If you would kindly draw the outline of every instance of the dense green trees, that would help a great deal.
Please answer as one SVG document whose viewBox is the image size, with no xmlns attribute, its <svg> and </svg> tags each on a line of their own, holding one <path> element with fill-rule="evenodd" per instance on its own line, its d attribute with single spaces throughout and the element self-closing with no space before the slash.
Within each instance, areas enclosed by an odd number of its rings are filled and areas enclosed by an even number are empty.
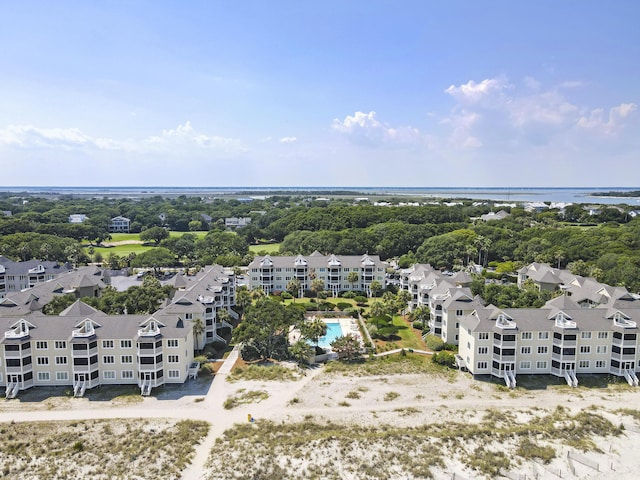
<svg viewBox="0 0 640 480">
<path fill-rule="evenodd" d="M 233 341 L 244 344 L 241 351 L 242 358 L 246 360 L 265 359 L 286 359 L 289 354 L 289 344 L 288 335 L 290 327 L 302 322 L 304 315 L 304 309 L 300 309 L 294 304 L 285 307 L 281 302 L 267 297 L 259 298 L 253 305 L 246 306 L 244 313 L 243 320 L 233 332 Z"/>
<path fill-rule="evenodd" d="M 133 231 L 142 231 L 144 239 L 155 231 L 167 236 L 167 230 L 187 231 L 198 225 L 211 231 L 200 241 L 195 235 L 187 234 L 180 238 L 148 238 L 164 249 L 135 260 L 109 256 L 105 259 L 112 267 L 129 265 L 148 266 L 191 265 L 215 263 L 231 266 L 248 264 L 251 259 L 248 246 L 258 240 L 282 240 L 281 253 L 307 255 L 315 251 L 340 255 L 378 254 L 383 259 L 399 258 L 399 265 L 404 268 L 415 262 L 431 263 L 436 268 L 457 269 L 472 263 L 489 264 L 510 261 L 517 267 L 534 261 L 548 263 L 561 268 L 571 267 L 575 272 L 595 276 L 598 280 L 614 285 L 624 285 L 635 291 L 640 289 L 640 218 L 632 219 L 628 212 L 632 207 L 603 206 L 599 211 L 587 211 L 580 205 L 569 206 L 564 211 L 550 210 L 541 213 L 527 212 L 520 208 L 510 208 L 511 216 L 503 220 L 484 223 L 473 219 L 493 208 L 489 205 L 472 205 L 471 200 L 455 206 L 435 205 L 388 207 L 350 204 L 349 200 L 315 201 L 304 195 L 276 195 L 246 203 L 231 199 L 206 199 L 184 195 L 173 198 L 154 196 L 137 199 L 119 198 L 41 197 L 28 195 L 0 194 L 0 210 L 12 210 L 12 216 L 0 216 L 0 253 L 14 260 L 47 259 L 79 265 L 89 260 L 79 241 L 95 243 L 106 238 L 109 219 L 119 214 L 131 218 Z M 230 216 L 252 216 L 252 225 L 234 232 L 224 231 L 224 218 Z M 82 224 L 68 224 L 69 214 L 86 214 L 89 218 Z M 204 221 L 203 213 L 211 217 L 211 225 Z"/>
<path fill-rule="evenodd" d="M 151 314 L 158 310 L 160 305 L 171 293 L 171 286 L 162 286 L 158 280 L 152 276 L 146 276 L 140 286 L 133 286 L 126 290 L 121 292 L 110 286 L 105 289 L 99 298 L 91 297 L 82 298 L 84 302 L 106 313 L 111 315 L 127 313 L 130 314 Z"/>
</svg>

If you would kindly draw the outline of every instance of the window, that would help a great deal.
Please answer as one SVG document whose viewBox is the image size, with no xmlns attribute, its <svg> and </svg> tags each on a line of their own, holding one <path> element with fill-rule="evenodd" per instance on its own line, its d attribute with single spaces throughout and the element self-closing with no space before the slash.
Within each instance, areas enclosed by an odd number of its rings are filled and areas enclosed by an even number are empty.
<svg viewBox="0 0 640 480">
<path fill-rule="evenodd" d="M 134 375 L 132 370 L 126 370 L 121 372 L 121 378 L 124 379 L 133 379 Z"/>
<path fill-rule="evenodd" d="M 130 340 L 120 340 L 120 348 L 131 348 L 132 346 L 132 341 Z"/>
<path fill-rule="evenodd" d="M 37 357 L 37 365 L 49 365 L 49 358 L 47 357 Z"/>
<path fill-rule="evenodd" d="M 176 379 L 180 378 L 180 371 L 178 370 L 168 370 L 168 378 L 172 379 Z"/>
<path fill-rule="evenodd" d="M 478 350 L 478 354 L 487 354 L 488 352 L 488 347 L 479 347 Z"/>
<path fill-rule="evenodd" d="M 539 332 L 538 335 L 538 339 L 540 340 L 544 340 L 549 338 L 549 332 Z"/>
<path fill-rule="evenodd" d="M 521 362 L 520 363 L 520 369 L 526 370 L 531 369 L 531 362 L 529 361 L 523 361 Z"/>
<path fill-rule="evenodd" d="M 539 369 L 546 369 L 547 367 L 547 361 L 539 361 L 537 362 L 536 363 L 536 368 Z"/>
<path fill-rule="evenodd" d="M 489 333 L 487 332 L 480 332 L 478 335 L 478 339 L 481 340 L 488 340 L 489 338 Z"/>
<path fill-rule="evenodd" d="M 108 380 L 114 380 L 116 377 L 116 372 L 114 371 L 104 371 L 103 374 L 103 379 Z"/>
<path fill-rule="evenodd" d="M 609 332 L 605 331 L 600 331 L 602 332 L 598 332 L 598 339 L 607 339 L 609 335 Z"/>
<path fill-rule="evenodd" d="M 121 358 L 121 363 L 124 364 L 128 364 L 133 363 L 133 357 L 130 355 L 122 355 Z"/>
<path fill-rule="evenodd" d="M 480 369 L 486 369 L 488 366 L 488 362 L 484 361 L 486 362 L 477 362 L 477 368 Z"/>
<path fill-rule="evenodd" d="M 193 318 L 193 314 L 191 313 L 186 313 L 185 315 L 185 319 L 190 320 L 194 319 Z"/>
<path fill-rule="evenodd" d="M 56 358 L 55 356 L 55 361 L 56 365 L 66 365 L 68 362 L 68 358 L 65 356 L 57 356 Z"/>
<path fill-rule="evenodd" d="M 168 339 L 167 342 L 167 346 L 171 348 L 176 348 L 179 346 L 178 341 L 177 339 Z"/>
<path fill-rule="evenodd" d="M 59 381 L 68 381 L 68 372 L 56 372 L 56 380 Z"/>
<path fill-rule="evenodd" d="M 177 355 L 168 355 L 167 357 L 168 363 L 179 363 L 179 356 Z"/>
<path fill-rule="evenodd" d="M 590 366 L 590 361 L 588 360 L 580 360 L 578 364 L 578 367 L 581 368 L 589 368 Z"/>
<path fill-rule="evenodd" d="M 55 349 L 66 349 L 67 347 L 67 342 L 65 341 L 55 341 L 54 345 Z"/>
<path fill-rule="evenodd" d="M 112 340 L 103 340 L 102 343 L 102 348 L 107 349 L 113 349 L 114 347 L 114 341 Z"/>
<path fill-rule="evenodd" d="M 580 353 L 584 354 L 588 354 L 591 353 L 591 346 L 587 345 L 582 345 L 580 348 Z"/>
<path fill-rule="evenodd" d="M 39 381 L 50 381 L 50 373 L 48 372 L 38 372 L 38 373 L 37 377 Z"/>
<path fill-rule="evenodd" d="M 105 355 L 107 356 L 103 356 L 103 364 L 114 364 L 115 362 L 115 357 L 112 355 Z"/>
<path fill-rule="evenodd" d="M 48 342 L 46 341 L 36 341 L 36 349 L 39 350 L 43 350 L 48 349 Z"/>
<path fill-rule="evenodd" d="M 522 332 L 522 339 L 525 340 L 531 340 L 532 338 L 532 332 Z"/>
<path fill-rule="evenodd" d="M 607 346 L 608 345 L 600 345 L 596 347 L 596 353 L 602 354 L 606 354 L 608 349 Z"/>
<path fill-rule="evenodd" d="M 524 346 L 526 347 L 521 347 L 521 353 L 524 354 L 531 354 L 531 347 L 529 346 Z"/>
<path fill-rule="evenodd" d="M 537 351 L 538 354 L 544 354 L 548 353 L 548 347 L 546 346 L 538 346 Z"/>
<path fill-rule="evenodd" d="M 592 337 L 592 332 L 588 331 L 584 331 L 582 332 L 581 333 L 581 339 L 591 339 Z"/>
<path fill-rule="evenodd" d="M 595 367 L 598 368 L 606 368 L 606 361 L 602 360 L 597 360 L 595 363 Z"/>
<path fill-rule="evenodd" d="M 464 314 L 463 310 L 456 310 L 456 316 L 462 316 Z"/>
</svg>

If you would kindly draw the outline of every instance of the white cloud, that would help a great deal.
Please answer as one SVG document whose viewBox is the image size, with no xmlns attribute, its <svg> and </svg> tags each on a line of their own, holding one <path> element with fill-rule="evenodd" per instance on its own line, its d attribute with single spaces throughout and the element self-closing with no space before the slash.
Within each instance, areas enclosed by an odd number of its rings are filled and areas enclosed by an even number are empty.
<svg viewBox="0 0 640 480">
<path fill-rule="evenodd" d="M 541 86 L 541 82 L 534 78 L 529 76 L 525 76 L 527 77 L 524 77 L 524 83 L 526 87 L 534 91 L 538 91 L 539 90 Z"/>
<path fill-rule="evenodd" d="M 561 126 L 575 122 L 578 114 L 578 107 L 570 103 L 561 95 L 553 91 L 532 95 L 526 95 L 513 98 L 508 102 L 506 106 L 514 125 L 518 127 L 521 127 L 529 123 L 547 124 Z"/>
<path fill-rule="evenodd" d="M 279 140 L 280 143 L 289 144 L 295 143 L 297 141 L 297 137 L 286 136 L 288 137 L 284 137 Z"/>
<path fill-rule="evenodd" d="M 173 129 L 163 130 L 161 135 L 148 137 L 143 140 L 118 140 L 109 138 L 95 137 L 89 135 L 78 128 L 41 128 L 29 125 L 10 125 L 0 131 L 0 145 L 28 149 L 43 148 L 63 150 L 73 150 L 84 149 L 124 151 L 142 153 L 150 151 L 156 152 L 163 151 L 180 153 L 177 147 L 183 148 L 187 146 L 202 149 L 215 149 L 226 152 L 237 152 L 246 150 L 238 140 L 219 136 L 212 136 L 195 131 L 188 120 L 184 125 L 179 125 Z"/>
<path fill-rule="evenodd" d="M 146 142 L 156 147 L 159 145 L 168 146 L 174 145 L 189 146 L 189 145 L 204 148 L 220 149 L 226 151 L 236 151 L 244 149 L 238 140 L 220 136 L 212 136 L 202 133 L 197 132 L 192 126 L 189 120 L 183 125 L 179 125 L 174 129 L 163 130 L 162 135 L 149 137 Z"/>
<path fill-rule="evenodd" d="M 624 103 L 618 106 L 610 108 L 608 117 L 606 120 L 604 109 L 596 109 L 592 111 L 588 117 L 584 116 L 581 117 L 578 122 L 578 126 L 587 129 L 594 129 L 606 134 L 614 134 L 623 125 L 623 120 L 633 113 L 637 109 L 637 105 L 633 103 Z"/>
<path fill-rule="evenodd" d="M 481 146 L 492 149 L 535 147 L 549 144 L 562 145 L 566 148 L 575 148 L 586 139 L 578 134 L 588 129 L 608 135 L 618 132 L 637 108 L 636 103 L 624 103 L 608 110 L 600 108 L 590 111 L 571 100 L 571 91 L 586 84 L 579 81 L 566 81 L 547 88 L 532 77 L 525 77 L 520 87 L 508 84 L 504 78 L 487 79 L 480 82 L 470 81 L 463 85 L 449 87 L 445 92 L 453 97 L 456 101 L 448 116 L 439 123 L 450 126 L 448 143 L 455 148 L 473 149 Z"/>
<path fill-rule="evenodd" d="M 376 112 L 372 111 L 368 113 L 357 112 L 353 115 L 347 115 L 344 120 L 334 119 L 332 126 L 333 129 L 347 135 L 353 142 L 371 145 L 403 145 L 419 143 L 425 141 L 424 137 L 418 129 L 408 126 L 393 127 L 379 121 L 376 117 Z"/>
<path fill-rule="evenodd" d="M 478 83 L 472 80 L 459 86 L 451 85 L 444 91 L 460 102 L 475 103 L 487 97 L 496 93 L 499 93 L 503 90 L 510 87 L 506 78 L 498 77 L 499 78 L 486 79 Z"/>
<path fill-rule="evenodd" d="M 88 135 L 77 128 L 40 128 L 29 125 L 10 125 L 0 131 L 0 145 L 24 148 L 52 148 L 69 149 L 90 147 L 102 150 L 117 150 L 123 147 L 112 139 L 104 138 L 95 138 Z"/>
</svg>

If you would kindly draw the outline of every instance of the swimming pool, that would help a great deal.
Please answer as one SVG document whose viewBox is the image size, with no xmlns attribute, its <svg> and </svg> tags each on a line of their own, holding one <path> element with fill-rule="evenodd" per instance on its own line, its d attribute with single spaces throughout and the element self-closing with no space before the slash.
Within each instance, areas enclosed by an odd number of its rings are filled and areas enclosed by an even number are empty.
<svg viewBox="0 0 640 480">
<path fill-rule="evenodd" d="M 342 328 L 339 322 L 326 322 L 327 328 L 327 332 L 325 336 L 319 338 L 318 345 L 323 348 L 330 347 L 331 342 L 332 342 L 337 338 L 344 335 Z"/>
</svg>

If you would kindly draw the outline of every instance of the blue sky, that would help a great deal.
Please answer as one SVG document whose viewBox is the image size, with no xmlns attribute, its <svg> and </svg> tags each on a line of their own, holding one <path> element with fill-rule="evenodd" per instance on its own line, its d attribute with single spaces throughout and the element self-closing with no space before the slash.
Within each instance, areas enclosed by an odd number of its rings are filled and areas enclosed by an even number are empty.
<svg viewBox="0 0 640 480">
<path fill-rule="evenodd" d="M 0 185 L 264 186 L 640 186 L 640 117 L 640 3 L 630 0 L 612 2 L 590 1 L 333 1 L 311 2 L 289 1 L 128 1 L 77 2 L 61 1 L 0 2 Z"/>
</svg>

